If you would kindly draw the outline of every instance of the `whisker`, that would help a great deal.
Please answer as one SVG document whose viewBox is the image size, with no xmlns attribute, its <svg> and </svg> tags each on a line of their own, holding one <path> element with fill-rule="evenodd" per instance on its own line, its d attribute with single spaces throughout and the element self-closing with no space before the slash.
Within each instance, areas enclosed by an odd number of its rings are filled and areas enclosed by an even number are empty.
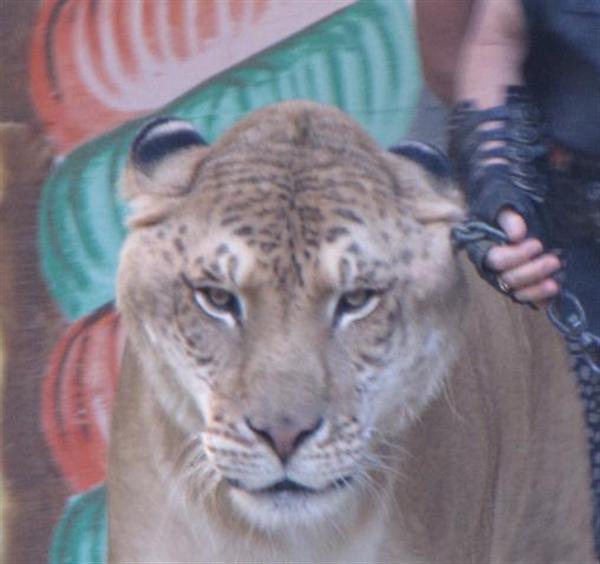
<svg viewBox="0 0 600 564">
<path fill-rule="evenodd" d="M 450 381 L 444 380 L 442 383 L 442 387 L 441 389 L 444 399 L 447 404 L 449 408 L 451 413 L 462 423 L 466 422 L 466 419 L 463 414 L 461 414 L 457 407 L 453 397 L 452 389 Z"/>
<path fill-rule="evenodd" d="M 414 456 L 404 446 L 397 442 L 393 442 L 381 431 L 375 428 L 371 428 L 370 432 L 373 437 L 373 441 L 378 444 L 385 446 L 392 450 L 396 450 L 403 455 L 413 458 Z"/>
<path fill-rule="evenodd" d="M 366 458 L 365 460 L 367 468 L 381 471 L 397 479 L 402 482 L 404 482 L 407 480 L 407 476 L 404 474 L 397 468 L 383 462 L 379 459 L 375 457 L 371 458 Z"/>
<path fill-rule="evenodd" d="M 378 486 L 370 475 L 364 469 L 360 469 L 358 473 L 353 476 L 358 485 L 362 487 L 366 493 L 376 500 L 386 513 L 390 512 L 388 506 L 389 501 L 382 494 Z"/>
</svg>

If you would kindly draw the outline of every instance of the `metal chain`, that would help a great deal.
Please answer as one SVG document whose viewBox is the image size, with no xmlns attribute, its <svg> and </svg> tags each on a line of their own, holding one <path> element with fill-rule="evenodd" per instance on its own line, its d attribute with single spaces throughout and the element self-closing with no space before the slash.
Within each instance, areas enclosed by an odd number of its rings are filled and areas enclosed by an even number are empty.
<svg viewBox="0 0 600 564">
<path fill-rule="evenodd" d="M 454 247 L 458 250 L 462 250 L 469 243 L 487 239 L 499 244 L 505 244 L 509 242 L 508 236 L 501 230 L 490 225 L 486 222 L 474 219 L 468 219 L 463 222 L 452 229 L 451 236 Z"/>
<path fill-rule="evenodd" d="M 585 312 L 580 302 L 572 292 L 563 289 L 551 302 L 547 309 L 547 313 L 550 320 L 567 341 L 575 345 L 581 356 L 593 373 L 600 375 L 600 338 L 589 331 Z"/>
<path fill-rule="evenodd" d="M 547 309 L 547 314 L 550 320 L 567 341 L 575 345 L 580 353 L 583 360 L 595 374 L 600 374 L 600 338 L 589 331 L 585 312 L 580 302 L 573 293 L 562 288 L 560 293 L 553 299 Z M 486 239 L 498 244 L 505 244 L 509 242 L 508 236 L 501 230 L 481 221 L 469 218 L 452 229 L 451 238 L 455 249 L 460 250 L 464 249 L 468 244 Z"/>
</svg>

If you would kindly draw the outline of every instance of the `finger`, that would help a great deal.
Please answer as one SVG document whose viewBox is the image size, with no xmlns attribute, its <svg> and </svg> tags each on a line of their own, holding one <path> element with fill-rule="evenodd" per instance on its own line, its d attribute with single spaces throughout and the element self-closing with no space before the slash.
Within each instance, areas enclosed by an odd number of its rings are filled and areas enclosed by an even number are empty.
<svg viewBox="0 0 600 564">
<path fill-rule="evenodd" d="M 528 262 L 540 254 L 543 250 L 542 243 L 536 239 L 529 239 L 517 244 L 511 245 L 495 246 L 490 249 L 485 259 L 486 266 L 492 270 L 500 272 L 515 268 Z"/>
<path fill-rule="evenodd" d="M 556 272 L 561 269 L 561 262 L 555 255 L 547 253 L 513 269 L 502 272 L 501 276 L 505 283 L 509 285 L 514 291 L 518 291 L 532 285 L 538 284 Z"/>
<path fill-rule="evenodd" d="M 551 298 L 557 295 L 559 291 L 559 286 L 557 282 L 551 278 L 548 278 L 541 282 L 513 293 L 514 296 L 517 300 L 525 302 L 531 302 L 539 306 L 545 306 Z"/>
<path fill-rule="evenodd" d="M 525 239 L 527 232 L 527 226 L 522 216 L 513 210 L 511 209 L 506 209 L 501 211 L 498 217 L 498 224 L 507 235 L 512 242 L 517 243 L 522 241 Z"/>
</svg>

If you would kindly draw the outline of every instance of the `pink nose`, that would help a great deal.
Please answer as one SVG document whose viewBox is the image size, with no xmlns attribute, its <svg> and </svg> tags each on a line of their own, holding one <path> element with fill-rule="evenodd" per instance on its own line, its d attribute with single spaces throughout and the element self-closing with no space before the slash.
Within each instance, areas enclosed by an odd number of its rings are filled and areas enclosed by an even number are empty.
<svg viewBox="0 0 600 564">
<path fill-rule="evenodd" d="M 268 421 L 262 422 L 254 421 L 250 418 L 246 418 L 246 422 L 250 429 L 268 445 L 277 455 L 284 464 L 296 450 L 312 435 L 320 428 L 323 422 L 322 417 L 305 421 L 286 416 L 277 417 L 274 422 Z"/>
</svg>

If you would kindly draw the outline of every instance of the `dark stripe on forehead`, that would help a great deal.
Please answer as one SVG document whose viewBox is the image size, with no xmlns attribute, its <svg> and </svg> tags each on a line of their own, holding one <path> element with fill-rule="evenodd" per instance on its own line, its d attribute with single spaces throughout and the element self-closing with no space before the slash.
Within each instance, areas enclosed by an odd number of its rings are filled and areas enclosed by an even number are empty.
<svg viewBox="0 0 600 564">
<path fill-rule="evenodd" d="M 253 226 L 245 225 L 234 230 L 234 235 L 243 237 L 252 235 L 254 234 L 254 230 Z"/>
<path fill-rule="evenodd" d="M 240 159 L 239 153 L 233 156 L 229 154 L 218 155 L 212 154 L 209 160 L 206 164 L 206 170 L 210 170 L 210 174 L 216 173 L 235 174 L 248 174 L 248 166 L 259 167 L 262 169 L 271 170 L 275 169 L 280 170 L 289 166 L 291 147 L 285 152 L 280 152 L 279 156 L 270 146 L 268 152 L 265 156 L 265 151 L 260 152 L 255 150 L 248 151 L 247 148 L 241 149 L 243 155 Z"/>
<path fill-rule="evenodd" d="M 329 229 L 326 233 L 325 237 L 327 242 L 332 243 L 336 241 L 340 237 L 349 235 L 349 231 L 346 227 L 333 227 Z"/>
<path fill-rule="evenodd" d="M 227 216 L 222 219 L 220 223 L 221 226 L 225 227 L 229 225 L 237 223 L 244 219 L 245 218 L 241 215 L 237 214 L 238 215 L 233 215 Z"/>
<path fill-rule="evenodd" d="M 300 219 L 304 221 L 315 222 L 323 222 L 324 218 L 323 214 L 319 208 L 315 206 L 306 205 L 299 207 Z"/>
<path fill-rule="evenodd" d="M 364 224 L 363 220 L 353 211 L 347 208 L 336 208 L 332 210 L 335 214 L 354 223 L 360 224 Z"/>
<path fill-rule="evenodd" d="M 299 286 L 304 287 L 304 279 L 302 266 L 299 261 L 297 257 L 295 252 L 292 252 L 291 257 L 292 264 L 296 275 Z"/>
</svg>

